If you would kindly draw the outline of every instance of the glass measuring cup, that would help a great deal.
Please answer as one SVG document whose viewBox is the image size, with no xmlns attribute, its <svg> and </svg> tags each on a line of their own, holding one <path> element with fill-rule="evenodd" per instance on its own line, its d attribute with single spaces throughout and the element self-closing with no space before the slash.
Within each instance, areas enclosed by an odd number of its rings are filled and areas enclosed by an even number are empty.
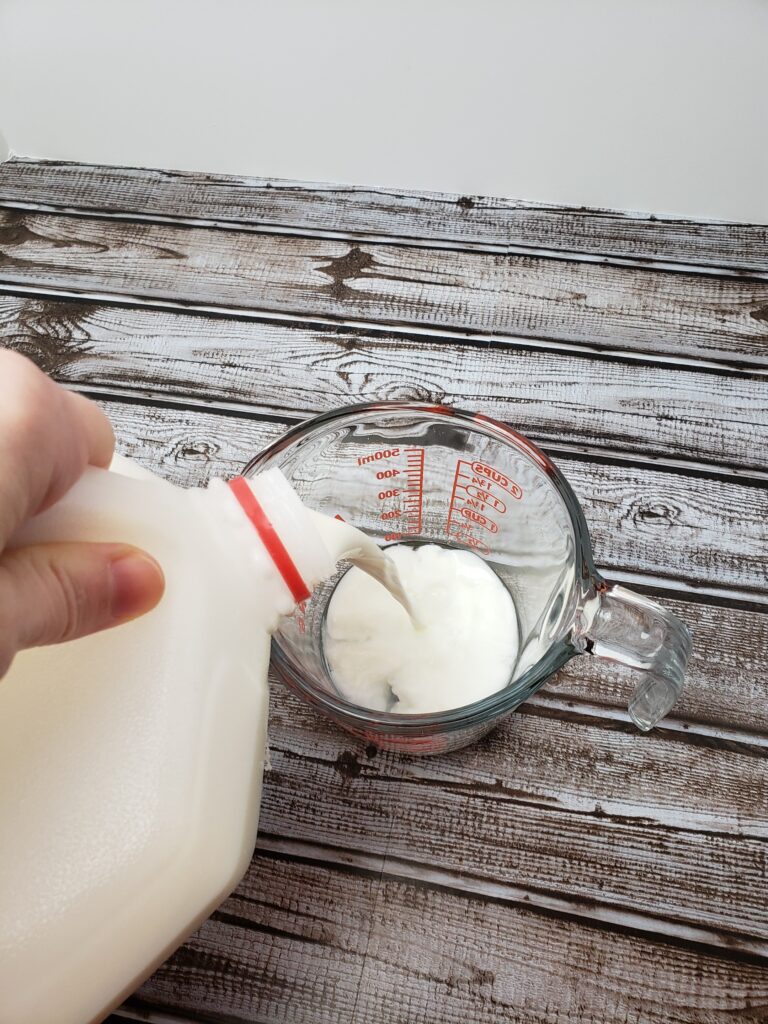
<svg viewBox="0 0 768 1024">
<path fill-rule="evenodd" d="M 307 506 L 329 516 L 339 516 L 383 544 L 428 542 L 471 550 L 485 559 L 510 591 L 517 609 L 521 650 L 507 687 L 463 708 L 417 716 L 373 711 L 345 701 L 336 690 L 323 653 L 323 627 L 328 604 L 341 573 L 319 587 L 273 635 L 273 661 L 278 673 L 296 693 L 348 731 L 381 747 L 413 753 L 433 753 L 457 748 L 479 738 L 544 684 L 549 677 L 578 653 L 620 662 L 643 673 L 629 705 L 629 714 L 640 730 L 650 729 L 669 711 L 679 695 L 690 650 L 690 632 L 678 618 L 645 597 L 603 580 L 596 569 L 583 512 L 567 481 L 549 459 L 521 434 L 491 419 L 442 406 L 402 403 L 357 405 L 319 416 L 293 429 L 252 460 L 245 470 L 246 477 L 278 465 Z"/>
</svg>

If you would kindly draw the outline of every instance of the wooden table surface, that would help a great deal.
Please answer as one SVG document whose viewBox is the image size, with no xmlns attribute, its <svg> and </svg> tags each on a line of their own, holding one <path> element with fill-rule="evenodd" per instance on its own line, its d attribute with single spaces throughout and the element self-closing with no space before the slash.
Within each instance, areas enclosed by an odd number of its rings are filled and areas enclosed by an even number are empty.
<svg viewBox="0 0 768 1024">
<path fill-rule="evenodd" d="M 172 481 L 189 485 L 234 472 L 289 425 L 322 410 L 372 399 L 428 399 L 484 412 L 521 428 L 556 459 L 582 502 L 605 575 L 652 595 L 689 622 L 696 636 L 687 689 L 673 715 L 651 734 L 638 735 L 625 711 L 631 680 L 618 669 L 580 657 L 482 743 L 454 754 L 420 761 L 360 747 L 275 684 L 271 712 L 271 769 L 266 776 L 258 848 L 239 889 L 121 1009 L 119 1019 L 314 1024 L 656 1022 L 768 1021 L 768 315 L 768 228 L 655 219 L 486 199 L 127 169 L 14 161 L 0 166 L 0 343 L 27 353 L 58 380 L 97 399 L 114 422 L 121 450 Z"/>
</svg>

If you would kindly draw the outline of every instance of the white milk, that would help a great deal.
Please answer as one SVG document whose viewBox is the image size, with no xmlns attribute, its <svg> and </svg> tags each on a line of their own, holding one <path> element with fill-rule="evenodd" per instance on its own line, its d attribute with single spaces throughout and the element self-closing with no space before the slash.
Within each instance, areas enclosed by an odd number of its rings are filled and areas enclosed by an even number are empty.
<svg viewBox="0 0 768 1024">
<path fill-rule="evenodd" d="M 156 478 L 138 479 L 93 469 L 52 509 L 35 518 L 14 541 L 18 545 L 47 540 L 97 540 L 134 543 L 148 550 L 163 565 L 167 586 L 163 600 L 151 614 L 116 629 L 62 645 L 22 652 L 0 686 L 0 1024 L 81 1024 L 100 1019 L 165 959 L 234 888 L 249 864 L 255 842 L 265 751 L 268 699 L 269 634 L 297 602 L 259 534 L 228 487 L 216 480 L 207 491 L 184 491 Z M 310 514 L 277 470 L 248 481 L 308 589 L 333 573 L 337 556 L 326 550 Z M 350 527 L 332 522 L 324 531 L 338 551 L 361 548 L 375 562 L 377 548 Z"/>
<path fill-rule="evenodd" d="M 370 581 L 377 581 L 379 585 L 376 589 L 386 588 L 387 596 L 396 600 L 403 608 L 410 619 L 415 623 L 416 617 L 400 578 L 394 560 L 384 553 L 370 537 L 343 521 L 309 510 L 314 526 L 335 562 L 344 560 L 352 562 Z"/>
<path fill-rule="evenodd" d="M 371 578 L 353 567 L 341 580 L 333 594 L 327 612 L 324 649 L 335 685 L 343 698 L 370 709 L 408 714 L 438 712 L 468 705 L 505 687 L 513 674 L 519 646 L 519 630 L 514 602 L 501 581 L 485 562 L 473 553 L 428 545 L 413 547 L 401 545 L 387 548 L 418 623 L 415 627 L 405 610 Z"/>
</svg>

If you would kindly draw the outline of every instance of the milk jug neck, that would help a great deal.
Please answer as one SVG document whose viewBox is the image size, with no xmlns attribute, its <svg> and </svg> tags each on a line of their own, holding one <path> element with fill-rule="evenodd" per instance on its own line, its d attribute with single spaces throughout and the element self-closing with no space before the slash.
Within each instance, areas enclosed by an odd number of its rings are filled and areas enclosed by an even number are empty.
<svg viewBox="0 0 768 1024">
<path fill-rule="evenodd" d="M 226 537 L 229 550 L 247 574 L 251 574 L 255 563 L 265 566 L 274 603 L 279 614 L 286 614 L 309 596 L 314 586 L 334 573 L 335 562 L 322 539 L 308 510 L 279 469 L 273 468 L 251 478 L 237 477 L 226 482 L 218 479 L 211 481 L 207 492 L 215 501 L 218 534 Z"/>
</svg>

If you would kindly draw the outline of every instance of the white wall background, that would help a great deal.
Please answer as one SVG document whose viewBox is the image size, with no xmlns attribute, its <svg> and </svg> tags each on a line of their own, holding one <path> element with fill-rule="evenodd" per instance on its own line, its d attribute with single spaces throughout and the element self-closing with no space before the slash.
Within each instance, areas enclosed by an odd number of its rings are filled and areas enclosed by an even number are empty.
<svg viewBox="0 0 768 1024">
<path fill-rule="evenodd" d="M 14 152 L 32 156 L 430 189 L 768 223 L 768 2 L 764 0 L 231 0 L 0 0 L 0 133 Z"/>
</svg>

